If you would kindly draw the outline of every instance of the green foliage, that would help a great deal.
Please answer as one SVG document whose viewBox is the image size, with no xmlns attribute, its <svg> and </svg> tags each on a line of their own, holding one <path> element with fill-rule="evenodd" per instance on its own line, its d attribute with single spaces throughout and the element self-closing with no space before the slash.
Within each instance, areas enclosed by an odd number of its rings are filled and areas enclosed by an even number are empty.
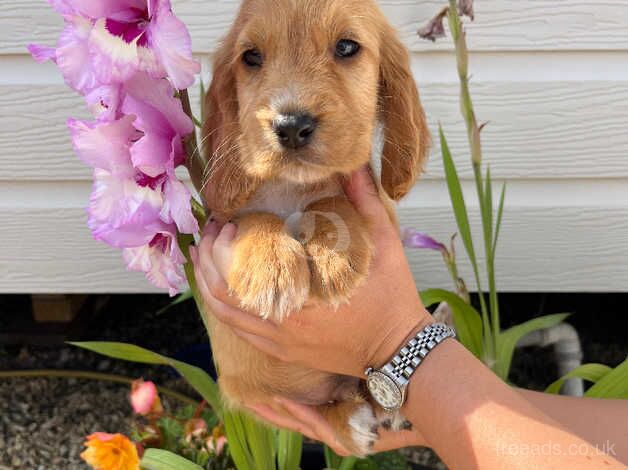
<svg viewBox="0 0 628 470">
<path fill-rule="evenodd" d="M 170 366 L 177 370 L 187 381 L 220 416 L 223 409 L 222 402 L 217 385 L 207 373 L 198 367 L 187 364 L 131 344 L 110 342 L 70 342 L 75 346 L 95 352 L 112 358 L 147 364 L 162 365 Z"/>
<path fill-rule="evenodd" d="M 278 448 L 277 450 L 278 470 L 287 470 L 298 469 L 300 464 L 302 454 L 303 436 L 299 434 L 285 430 L 278 430 Z"/>
<path fill-rule="evenodd" d="M 457 294 L 441 289 L 430 289 L 421 292 L 421 297 L 425 306 L 429 307 L 437 303 L 446 302 L 451 309 L 457 336 L 460 342 L 479 359 L 483 358 L 482 321 L 480 315 L 473 307 L 462 300 Z"/>
<path fill-rule="evenodd" d="M 579 378 L 595 383 L 612 370 L 609 366 L 591 363 L 583 365 L 573 370 L 564 376 L 549 385 L 545 391 L 547 393 L 558 394 L 560 391 L 565 381 L 571 378 Z"/>
<path fill-rule="evenodd" d="M 179 295 L 171 302 L 156 312 L 157 315 L 161 315 L 165 313 L 173 307 L 177 305 L 181 304 L 193 298 L 192 290 L 187 290 Z"/>
<path fill-rule="evenodd" d="M 497 375 L 501 377 L 505 380 L 508 376 L 510 369 L 515 348 L 520 339 L 532 332 L 552 327 L 564 321 L 570 314 L 554 314 L 535 318 L 515 326 L 498 334 L 497 339 L 497 347 L 496 362 L 493 368 Z"/>
<path fill-rule="evenodd" d="M 204 470 L 200 466 L 182 457 L 167 451 L 159 449 L 147 449 L 142 458 L 140 465 L 143 470 Z"/>
<path fill-rule="evenodd" d="M 547 387 L 546 392 L 558 394 L 564 382 L 568 379 L 577 377 L 593 383 L 593 386 L 585 393 L 585 397 L 605 399 L 628 399 L 628 358 L 626 360 L 613 369 L 605 365 L 599 364 L 585 364 L 575 369 L 564 376 Z"/>
<path fill-rule="evenodd" d="M 535 319 L 502 332 L 495 269 L 495 258 L 500 231 L 503 219 L 506 185 L 502 186 L 498 206 L 495 212 L 491 171 L 488 166 L 484 175 L 482 169 L 481 127 L 477 122 L 470 93 L 468 73 L 468 53 L 466 38 L 455 1 L 451 0 L 448 15 L 450 28 L 455 46 L 459 77 L 462 115 L 466 124 L 482 229 L 489 302 L 487 306 L 480 276 L 477 252 L 474 243 L 466 204 L 456 167 L 442 127 L 439 130 L 443 164 L 448 190 L 456 223 L 472 268 L 478 292 L 480 312 L 454 294 L 439 290 L 429 290 L 422 294 L 425 303 L 429 305 L 439 302 L 447 302 L 451 310 L 460 341 L 475 355 L 483 360 L 500 378 L 507 380 L 515 348 L 519 340 L 528 333 L 556 325 L 566 318 L 566 314 L 551 315 Z"/>
</svg>

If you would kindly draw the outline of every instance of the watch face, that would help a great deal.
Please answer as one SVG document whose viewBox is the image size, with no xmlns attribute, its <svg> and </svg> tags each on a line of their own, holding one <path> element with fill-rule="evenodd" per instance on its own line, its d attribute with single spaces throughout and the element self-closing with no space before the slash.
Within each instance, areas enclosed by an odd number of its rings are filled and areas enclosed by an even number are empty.
<svg viewBox="0 0 628 470">
<path fill-rule="evenodd" d="M 367 387 L 370 393 L 377 403 L 386 409 L 397 409 L 401 407 L 403 399 L 402 393 L 397 384 L 389 377 L 385 374 L 374 370 L 367 378 Z"/>
</svg>

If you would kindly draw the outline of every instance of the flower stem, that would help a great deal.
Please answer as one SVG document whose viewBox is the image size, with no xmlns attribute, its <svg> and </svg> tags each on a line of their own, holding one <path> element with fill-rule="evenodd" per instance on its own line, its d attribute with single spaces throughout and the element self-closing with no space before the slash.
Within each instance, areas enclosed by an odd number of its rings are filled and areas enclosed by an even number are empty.
<svg viewBox="0 0 628 470">
<path fill-rule="evenodd" d="M 187 157 L 186 164 L 194 186 L 199 193 L 201 192 L 203 181 L 203 174 L 205 166 L 205 162 L 197 142 L 196 131 L 195 129 L 193 132 L 184 138 L 183 142 Z M 179 95 L 184 111 L 194 123 L 195 120 L 191 108 L 189 97 L 187 90 L 180 90 Z"/>
<path fill-rule="evenodd" d="M 126 384 L 131 385 L 135 379 L 118 375 L 83 371 L 47 370 L 43 370 L 27 370 L 5 371 L 0 371 L 0 379 L 13 378 L 71 378 L 92 380 Z M 168 396 L 189 405 L 197 406 L 199 402 L 178 392 L 165 387 L 157 386 L 158 392 L 165 396 Z"/>
</svg>

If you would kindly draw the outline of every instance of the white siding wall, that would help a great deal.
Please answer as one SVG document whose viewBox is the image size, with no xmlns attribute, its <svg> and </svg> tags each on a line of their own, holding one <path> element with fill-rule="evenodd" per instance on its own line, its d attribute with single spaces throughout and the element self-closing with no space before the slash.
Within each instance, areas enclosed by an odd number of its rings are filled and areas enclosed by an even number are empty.
<svg viewBox="0 0 628 470">
<path fill-rule="evenodd" d="M 497 181 L 507 180 L 509 186 L 498 263 L 499 288 L 506 291 L 628 291 L 628 5 L 625 0 L 476 0 L 476 22 L 468 27 L 471 50 L 472 91 L 480 121 L 491 121 L 483 133 L 485 154 Z M 81 99 L 65 88 L 54 66 L 34 64 L 25 53 L 26 42 L 53 43 L 62 23 L 43 0 L 1 0 L 0 15 L 0 292 L 142 292 L 153 291 L 140 274 L 126 273 L 118 253 L 92 240 L 86 227 L 84 211 L 90 188 L 88 171 L 73 154 L 64 122 L 68 116 L 86 116 Z M 446 0 L 381 0 L 381 5 L 393 23 L 398 26 L 413 55 L 414 68 L 433 131 L 438 121 L 443 122 L 470 197 L 471 217 L 476 217 L 462 121 L 459 115 L 454 61 L 447 39 L 435 45 L 420 41 L 414 33 Z M 435 147 L 428 173 L 402 207 L 403 222 L 446 240 L 455 230 L 440 164 L 439 149 Z M 174 0 L 175 10 L 192 29 L 195 50 L 206 66 L 214 45 L 231 21 L 238 2 L 234 0 Z M 409 252 L 419 287 L 450 285 L 438 254 L 414 251 Z"/>
</svg>

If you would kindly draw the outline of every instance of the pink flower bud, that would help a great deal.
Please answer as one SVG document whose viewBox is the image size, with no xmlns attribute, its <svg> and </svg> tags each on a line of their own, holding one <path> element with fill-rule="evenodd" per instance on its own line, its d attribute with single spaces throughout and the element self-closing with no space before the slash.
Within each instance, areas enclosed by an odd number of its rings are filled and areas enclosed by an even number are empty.
<svg viewBox="0 0 628 470">
<path fill-rule="evenodd" d="M 156 414 L 160 414 L 164 411 L 159 398 L 157 389 L 154 383 L 150 381 L 146 382 L 140 379 L 133 382 L 132 386 L 132 390 L 130 394 L 130 401 L 134 412 L 141 415 Z"/>
</svg>

